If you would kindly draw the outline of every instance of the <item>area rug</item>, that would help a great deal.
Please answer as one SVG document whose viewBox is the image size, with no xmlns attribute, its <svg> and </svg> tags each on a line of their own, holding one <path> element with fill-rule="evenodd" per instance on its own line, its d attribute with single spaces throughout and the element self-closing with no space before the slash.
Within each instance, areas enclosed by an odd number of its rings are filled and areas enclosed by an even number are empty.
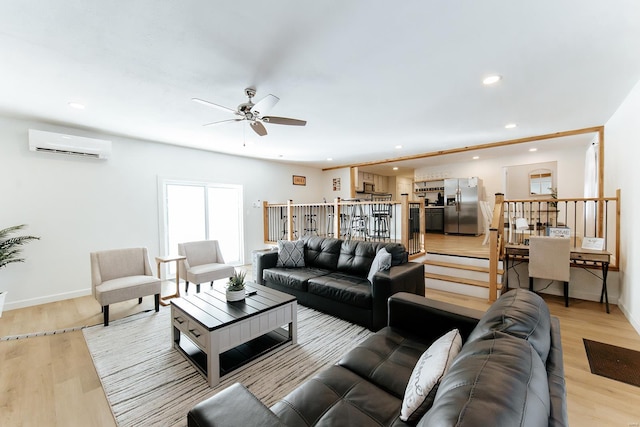
<svg viewBox="0 0 640 427">
<path fill-rule="evenodd" d="M 591 371 L 591 373 L 636 386 L 640 388 L 640 352 L 600 342 L 583 339 Z"/>
<path fill-rule="evenodd" d="M 330 365 L 336 363 L 345 352 L 372 334 L 369 330 L 308 308 L 298 306 L 298 344 L 284 349 L 258 362 L 225 377 L 218 386 L 210 389 L 204 377 L 191 366 L 179 352 L 172 348 L 170 307 L 162 307 L 159 313 L 152 311 L 111 322 L 106 328 L 100 325 L 83 329 L 84 336 L 118 426 L 186 426 L 186 413 L 197 403 L 236 382 L 241 382 L 266 405 L 270 406 L 317 372 Z"/>
</svg>

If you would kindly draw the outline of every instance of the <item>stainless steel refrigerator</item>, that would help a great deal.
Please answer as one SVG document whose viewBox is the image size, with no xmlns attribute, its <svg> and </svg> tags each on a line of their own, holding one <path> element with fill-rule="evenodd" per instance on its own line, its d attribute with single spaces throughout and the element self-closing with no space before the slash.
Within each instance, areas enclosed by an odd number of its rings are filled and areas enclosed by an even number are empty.
<svg viewBox="0 0 640 427">
<path fill-rule="evenodd" d="M 476 177 L 470 178 L 457 178 L 444 180 L 445 205 L 444 210 L 444 230 L 445 234 L 463 234 L 478 235 L 482 233 L 482 219 L 479 201 L 481 194 L 482 185 L 480 179 Z"/>
</svg>

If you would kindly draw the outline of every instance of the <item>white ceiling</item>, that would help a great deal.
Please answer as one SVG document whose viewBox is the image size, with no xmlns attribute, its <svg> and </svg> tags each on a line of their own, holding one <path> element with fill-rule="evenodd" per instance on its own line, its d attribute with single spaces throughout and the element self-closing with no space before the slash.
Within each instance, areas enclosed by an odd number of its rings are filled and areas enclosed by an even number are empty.
<svg viewBox="0 0 640 427">
<path fill-rule="evenodd" d="M 511 0 L 335 1 L 198 1 L 2 0 L 0 7 L 0 114 L 37 119 L 52 123 L 209 150 L 325 167 L 383 159 L 605 124 L 640 78 L 640 0 L 561 0 L 517 1 Z M 282 99 L 269 114 L 308 120 L 306 128 L 266 124 L 269 135 L 260 138 L 243 122 L 204 127 L 205 123 L 232 118 L 232 114 L 191 102 L 193 96 L 234 108 L 245 100 L 244 87 L 255 86 L 258 100 L 270 93 Z M 482 86 L 482 78 L 495 72 L 505 77 L 493 87 Z M 67 107 L 70 101 L 86 104 L 85 111 Z M 517 122 L 517 129 L 506 130 L 504 124 Z"/>
</svg>

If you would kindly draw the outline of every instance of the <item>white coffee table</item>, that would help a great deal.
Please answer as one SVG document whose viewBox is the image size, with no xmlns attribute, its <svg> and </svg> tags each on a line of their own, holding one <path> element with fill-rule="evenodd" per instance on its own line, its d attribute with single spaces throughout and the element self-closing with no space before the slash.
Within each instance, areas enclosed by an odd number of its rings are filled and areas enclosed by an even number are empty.
<svg viewBox="0 0 640 427">
<path fill-rule="evenodd" d="M 211 387 L 217 385 L 221 377 L 235 370 L 266 357 L 276 351 L 297 343 L 297 302 L 294 296 L 250 282 L 246 287 L 248 291 L 257 291 L 256 295 L 247 296 L 244 301 L 226 303 L 224 289 L 217 287 L 211 290 L 184 297 L 171 300 L 173 339 L 175 348 L 182 353 L 193 366 L 204 375 Z"/>
</svg>

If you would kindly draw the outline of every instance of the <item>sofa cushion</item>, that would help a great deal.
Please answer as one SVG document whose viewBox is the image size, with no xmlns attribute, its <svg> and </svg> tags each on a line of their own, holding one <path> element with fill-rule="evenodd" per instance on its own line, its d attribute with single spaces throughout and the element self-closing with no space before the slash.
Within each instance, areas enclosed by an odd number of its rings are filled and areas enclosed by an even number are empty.
<svg viewBox="0 0 640 427">
<path fill-rule="evenodd" d="M 286 267 L 290 268 L 303 267 L 305 266 L 304 251 L 304 241 L 300 240 L 292 241 L 288 241 L 278 240 L 278 257 L 276 267 Z"/>
<path fill-rule="evenodd" d="M 342 273 L 333 272 L 323 276 L 310 278 L 308 281 L 308 293 L 320 296 L 354 306 L 369 309 L 372 307 L 372 301 L 371 286 L 368 280 Z"/>
<path fill-rule="evenodd" d="M 338 259 L 337 270 L 346 273 L 355 275 L 361 277 L 366 278 L 376 254 L 376 249 L 371 243 L 367 242 L 349 240 L 343 242 L 341 246 L 340 254 Z"/>
<path fill-rule="evenodd" d="M 400 399 L 402 399 L 412 372 L 418 360 L 431 343 L 407 336 L 403 331 L 393 328 L 385 327 L 350 351 L 341 358 L 338 364 L 350 370 Z"/>
<path fill-rule="evenodd" d="M 338 259 L 342 242 L 341 240 L 333 238 L 325 238 L 316 236 L 304 237 L 305 245 L 305 262 L 307 266 L 331 270 L 337 270 Z"/>
<path fill-rule="evenodd" d="M 528 341 L 536 350 L 545 364 L 551 347 L 551 319 L 549 310 L 547 305 L 539 295 L 524 289 L 514 289 L 501 296 L 487 311 L 482 317 L 468 339 L 472 341 L 494 331 L 500 331 Z"/>
<path fill-rule="evenodd" d="M 401 400 L 370 383 L 363 378 L 344 368 L 335 365 L 318 374 L 300 386 L 270 408 L 285 425 L 292 426 L 382 426 L 397 425 L 394 421 L 398 419 L 401 404 Z"/>
<path fill-rule="evenodd" d="M 459 331 L 454 329 L 436 340 L 421 356 L 413 370 L 404 395 L 400 416 L 401 420 L 416 423 L 432 405 L 440 381 L 461 349 L 462 341 Z"/>
<path fill-rule="evenodd" d="M 263 280 L 278 285 L 295 289 L 306 292 L 308 289 L 308 280 L 312 278 L 325 275 L 330 273 L 330 271 L 316 268 L 303 267 L 301 268 L 276 268 L 265 269 L 263 272 Z"/>
<path fill-rule="evenodd" d="M 377 253 L 371 265 L 367 278 L 370 283 L 373 283 L 373 278 L 378 271 L 388 270 L 391 266 L 392 255 L 384 248 L 381 248 Z"/>
<path fill-rule="evenodd" d="M 441 382 L 432 407 L 418 423 L 419 427 L 436 426 L 473 426 L 488 425 L 488 418 L 492 427 L 533 426 L 548 426 L 550 407 L 549 393 L 546 369 L 537 353 L 527 341 L 499 332 L 495 331 L 475 341 L 466 343 Z"/>
</svg>

